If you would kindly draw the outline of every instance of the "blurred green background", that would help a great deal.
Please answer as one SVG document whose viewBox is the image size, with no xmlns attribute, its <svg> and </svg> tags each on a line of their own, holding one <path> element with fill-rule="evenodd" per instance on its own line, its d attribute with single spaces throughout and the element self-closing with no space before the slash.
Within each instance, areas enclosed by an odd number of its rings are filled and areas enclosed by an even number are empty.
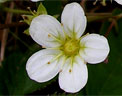
<svg viewBox="0 0 122 96">
<path fill-rule="evenodd" d="M 58 16 L 58 20 L 60 21 L 60 16 L 63 9 L 66 4 L 72 2 L 76 1 L 82 5 L 85 11 L 87 18 L 88 21 L 87 26 L 85 33 L 97 33 L 106 36 L 109 42 L 110 48 L 110 53 L 107 59 L 102 63 L 93 65 L 87 64 L 88 66 L 88 75 L 89 73 L 87 85 L 79 92 L 74 94 L 72 94 L 66 93 L 60 89 L 57 78 L 58 76 L 53 79 L 52 80 L 45 83 L 40 84 L 36 82 L 29 79 L 25 70 L 26 62 L 31 55 L 37 51 L 42 49 L 42 47 L 37 44 L 32 40 L 30 36 L 24 33 L 25 30 L 30 26 L 23 22 L 19 22 L 23 20 L 22 15 L 26 15 L 31 13 L 28 11 L 27 7 L 30 7 L 32 11 L 33 10 L 37 10 L 38 6 L 39 6 L 40 2 L 35 3 L 28 0 L 24 1 L 20 0 L 7 1 L 7 0 L 3 3 L 3 0 L 2 1 L 0 0 L 0 42 L 1 46 L 0 57 L 0 95 L 122 95 L 122 12 L 121 5 L 117 4 L 114 0 L 112 3 L 108 0 L 106 2 L 106 6 L 101 3 L 101 1 L 99 1 L 94 5 L 95 0 L 86 0 L 88 1 L 80 0 L 46 0 L 42 1 L 42 3 L 45 7 L 46 8 L 49 15 L 54 15 Z"/>
</svg>

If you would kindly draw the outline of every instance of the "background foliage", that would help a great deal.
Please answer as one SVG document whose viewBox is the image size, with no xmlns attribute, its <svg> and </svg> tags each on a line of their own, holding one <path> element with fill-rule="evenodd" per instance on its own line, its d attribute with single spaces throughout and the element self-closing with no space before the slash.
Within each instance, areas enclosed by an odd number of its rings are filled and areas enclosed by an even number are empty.
<svg viewBox="0 0 122 96">
<path fill-rule="evenodd" d="M 28 95 L 26 94 L 32 95 L 36 94 L 37 95 L 49 95 L 47 94 L 54 95 L 74 95 L 74 94 L 68 94 L 63 91 L 59 88 L 58 82 L 56 77 L 52 80 L 45 83 L 40 84 L 36 82 L 29 79 L 25 70 L 26 62 L 31 55 L 35 52 L 43 48 L 40 47 L 42 46 L 37 45 L 31 38 L 31 37 L 23 33 L 26 29 L 26 32 L 29 26 L 26 23 L 18 22 L 23 20 L 21 15 L 33 15 L 27 9 L 29 6 L 32 10 L 36 10 L 39 6 L 40 2 L 36 3 L 30 2 L 32 1 L 10 1 L 4 0 L 6 1 L 5 3 L 1 2 L 0 3 L 0 37 L 1 49 L 4 42 L 5 44 L 5 40 L 3 43 L 3 34 L 6 32 L 5 29 L 9 29 L 8 32 L 8 36 L 6 40 L 5 52 L 5 55 L 3 60 L 1 60 L 0 67 L 0 95 Z M 96 65 L 92 65 L 88 64 L 88 70 L 89 76 L 87 85 L 79 92 L 75 94 L 75 95 L 122 95 L 122 12 L 121 5 L 119 5 L 115 2 L 106 1 L 106 6 L 104 6 L 99 2 L 96 3 L 96 5 L 93 5 L 94 1 L 89 1 L 89 0 L 84 3 L 83 0 L 76 1 L 83 6 L 84 6 L 86 14 L 88 21 L 86 32 L 93 33 L 98 33 L 103 35 L 106 36 L 109 42 L 110 48 L 110 53 L 107 59 L 102 63 Z M 42 3 L 46 9 L 48 14 L 55 16 L 57 17 L 60 22 L 60 16 L 64 6 L 68 3 L 73 2 L 73 1 L 64 0 L 60 0 L 54 1 L 46 0 L 42 2 Z M 5 23 L 7 16 L 8 12 L 12 13 L 12 19 L 10 23 Z M 15 3 L 14 4 L 14 8 L 12 9 L 9 8 L 11 2 Z M 40 14 L 45 13 L 41 5 L 42 10 L 39 10 Z"/>
</svg>

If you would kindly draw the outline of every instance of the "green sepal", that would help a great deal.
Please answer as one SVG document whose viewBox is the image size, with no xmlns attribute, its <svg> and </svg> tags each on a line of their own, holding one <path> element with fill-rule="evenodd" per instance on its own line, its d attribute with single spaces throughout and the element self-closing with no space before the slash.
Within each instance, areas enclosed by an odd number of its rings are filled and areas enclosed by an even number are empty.
<svg viewBox="0 0 122 96">
<path fill-rule="evenodd" d="M 42 3 L 40 3 L 40 5 L 38 7 L 37 11 L 37 15 L 46 14 L 47 14 L 47 10 L 46 9 Z"/>
<path fill-rule="evenodd" d="M 30 35 L 29 30 L 29 28 L 25 30 L 24 32 L 25 33 L 23 34 Z"/>
<path fill-rule="evenodd" d="M 22 17 L 24 20 L 24 22 L 28 24 L 29 26 L 32 20 L 35 16 L 31 15 L 22 15 Z"/>
</svg>

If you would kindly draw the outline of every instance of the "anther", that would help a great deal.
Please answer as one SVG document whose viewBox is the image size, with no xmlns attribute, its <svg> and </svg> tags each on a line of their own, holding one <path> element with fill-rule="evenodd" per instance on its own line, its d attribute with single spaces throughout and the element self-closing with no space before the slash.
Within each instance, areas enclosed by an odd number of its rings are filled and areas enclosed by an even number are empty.
<svg viewBox="0 0 122 96">
<path fill-rule="evenodd" d="M 31 10 L 31 8 L 29 7 L 26 8 L 29 10 Z"/>
<path fill-rule="evenodd" d="M 32 11 L 36 14 L 36 10 Z"/>
<path fill-rule="evenodd" d="M 49 35 L 48 33 L 48 37 L 51 37 L 50 33 Z"/>
<path fill-rule="evenodd" d="M 63 26 L 63 23 L 61 23 L 61 26 Z"/>
<path fill-rule="evenodd" d="M 58 72 L 62 72 L 62 68 L 61 70 Z"/>
<path fill-rule="evenodd" d="M 72 71 L 70 68 L 69 70 L 70 74 Z"/>
<path fill-rule="evenodd" d="M 42 48 L 47 48 L 43 46 L 42 46 Z"/>
<path fill-rule="evenodd" d="M 97 5 L 96 4 L 98 0 L 97 0 L 93 2 L 93 5 Z"/>
<path fill-rule="evenodd" d="M 33 12 L 32 11 L 30 7 L 27 7 L 27 8 L 31 13 L 33 16 L 37 15 Z"/>
<path fill-rule="evenodd" d="M 50 62 L 46 63 L 49 64 L 50 64 Z"/>
</svg>

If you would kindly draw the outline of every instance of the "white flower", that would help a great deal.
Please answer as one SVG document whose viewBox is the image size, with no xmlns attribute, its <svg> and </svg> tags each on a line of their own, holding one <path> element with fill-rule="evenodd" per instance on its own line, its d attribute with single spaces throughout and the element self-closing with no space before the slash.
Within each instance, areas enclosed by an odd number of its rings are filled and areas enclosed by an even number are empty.
<svg viewBox="0 0 122 96">
<path fill-rule="evenodd" d="M 72 4 L 67 4 L 64 9 L 61 18 L 61 24 L 53 17 L 49 15 L 41 15 L 33 19 L 29 30 L 30 30 L 30 34 L 34 41 L 46 48 L 46 49 L 41 50 L 32 55 L 27 62 L 26 69 L 30 78 L 38 82 L 45 82 L 51 79 L 57 75 L 59 72 L 59 82 L 60 88 L 67 92 L 73 93 L 77 92 L 83 88 L 86 85 L 88 77 L 88 73 L 87 69 L 86 62 L 93 64 L 99 63 L 105 60 L 109 52 L 109 47 L 108 42 L 106 38 L 97 34 L 88 34 L 82 37 L 80 36 L 83 34 L 86 27 L 86 21 L 87 23 L 86 17 L 82 8 L 78 3 L 70 3 Z"/>
<path fill-rule="evenodd" d="M 33 2 L 44 1 L 42 0 L 30 0 Z"/>
<path fill-rule="evenodd" d="M 115 0 L 118 4 L 122 5 L 122 0 Z"/>
</svg>

